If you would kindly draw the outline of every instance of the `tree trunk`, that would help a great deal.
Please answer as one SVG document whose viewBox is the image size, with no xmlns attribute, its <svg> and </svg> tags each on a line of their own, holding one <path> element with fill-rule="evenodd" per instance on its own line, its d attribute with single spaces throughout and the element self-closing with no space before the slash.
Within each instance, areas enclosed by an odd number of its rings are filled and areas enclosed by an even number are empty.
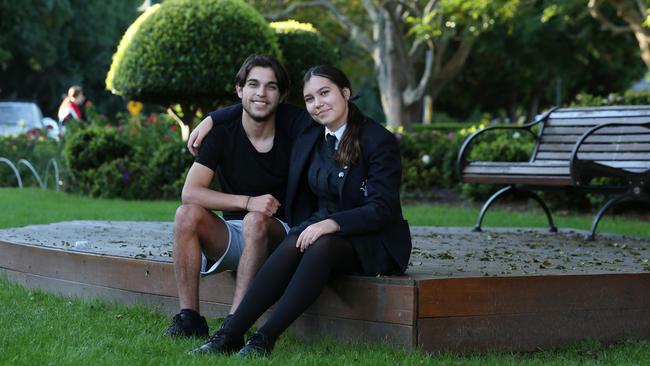
<svg viewBox="0 0 650 366">
<path fill-rule="evenodd" d="M 632 32 L 638 41 L 641 57 L 649 70 L 650 68 L 650 30 L 644 26 L 644 22 L 647 16 L 648 11 L 643 2 L 635 2 L 628 0 L 607 0 L 609 4 L 615 8 L 618 16 L 624 20 L 628 25 L 627 27 L 616 25 L 609 20 L 599 11 L 599 6 L 603 0 L 589 0 L 588 7 L 592 17 L 600 22 L 603 27 L 615 33 Z"/>
</svg>

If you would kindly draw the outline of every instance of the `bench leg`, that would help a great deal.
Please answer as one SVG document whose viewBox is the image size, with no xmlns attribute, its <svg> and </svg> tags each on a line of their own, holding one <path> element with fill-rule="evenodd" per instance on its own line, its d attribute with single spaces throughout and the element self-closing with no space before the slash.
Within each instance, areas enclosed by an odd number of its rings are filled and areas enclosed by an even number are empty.
<svg viewBox="0 0 650 366">
<path fill-rule="evenodd" d="M 627 194 L 623 194 L 612 198 L 605 203 L 598 212 L 592 223 L 590 234 L 588 234 L 586 238 L 588 241 L 592 241 L 596 239 L 595 233 L 600 220 L 601 220 L 607 210 L 611 207 L 619 203 L 626 201 L 639 201 L 646 202 L 650 203 L 650 198 L 646 195 L 638 196 Z"/>
<path fill-rule="evenodd" d="M 482 222 L 486 213 L 489 208 L 497 199 L 511 191 L 515 190 L 515 187 L 511 185 L 503 188 L 493 194 L 485 203 L 482 208 L 480 212 L 479 217 L 475 226 L 473 229 L 474 232 L 482 232 L 481 225 L 482 227 Z"/>
<path fill-rule="evenodd" d="M 552 232 L 557 232 L 558 230 L 556 226 L 554 224 L 550 210 L 544 202 L 539 195 L 534 192 L 530 191 L 523 191 L 527 196 L 533 199 L 537 202 L 538 202 L 544 211 L 546 215 L 549 226 L 549 231 Z"/>
<path fill-rule="evenodd" d="M 539 195 L 531 191 L 525 190 L 518 190 L 512 185 L 503 188 L 492 195 L 486 202 L 481 209 L 477 223 L 473 229 L 473 231 L 478 232 L 482 232 L 482 222 L 486 213 L 489 208 L 495 201 L 503 196 L 508 193 L 513 191 L 517 191 L 517 193 L 522 193 L 536 201 L 540 205 L 544 211 L 546 215 L 549 226 L 549 232 L 557 232 L 557 228 L 554 224 L 550 210 L 544 202 Z"/>
</svg>

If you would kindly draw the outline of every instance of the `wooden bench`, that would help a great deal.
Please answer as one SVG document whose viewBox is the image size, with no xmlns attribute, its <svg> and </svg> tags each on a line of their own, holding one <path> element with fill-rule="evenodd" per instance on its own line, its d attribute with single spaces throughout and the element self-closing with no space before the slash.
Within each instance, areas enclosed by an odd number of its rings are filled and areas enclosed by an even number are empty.
<svg viewBox="0 0 650 366">
<path fill-rule="evenodd" d="M 606 211 L 613 206 L 623 201 L 639 201 L 650 202 L 649 186 L 650 182 L 650 106 L 609 106 L 584 108 L 554 108 L 531 123 L 519 126 L 493 126 L 475 132 L 464 141 L 457 158 L 457 171 L 462 182 L 470 183 L 503 184 L 507 185 L 495 193 L 487 200 L 481 209 L 475 230 L 480 232 L 483 219 L 490 206 L 498 199 L 508 193 L 517 192 L 522 193 L 538 202 L 546 214 L 551 231 L 556 231 L 550 210 L 535 190 L 561 189 L 578 190 L 594 193 L 607 194 L 611 196 L 595 215 L 588 239 L 593 240 L 599 222 Z M 480 135 L 497 130 L 521 131 L 534 137 L 536 144 L 528 162 L 469 161 L 470 149 Z M 615 183 L 601 184 L 593 180 L 598 177 L 618 178 Z"/>
</svg>

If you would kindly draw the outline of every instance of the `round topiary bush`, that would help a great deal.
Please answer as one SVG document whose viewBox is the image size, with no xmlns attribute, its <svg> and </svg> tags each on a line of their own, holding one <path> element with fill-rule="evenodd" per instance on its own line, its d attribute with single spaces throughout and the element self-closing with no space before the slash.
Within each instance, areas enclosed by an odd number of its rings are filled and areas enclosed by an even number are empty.
<svg viewBox="0 0 650 366">
<path fill-rule="evenodd" d="M 294 20 L 287 20 L 289 21 L 275 22 L 270 24 L 277 35 L 278 43 L 284 59 L 284 64 L 290 75 L 292 85 L 289 98 L 291 102 L 301 105 L 304 103 L 302 95 L 302 91 L 303 77 L 306 71 L 313 66 L 323 64 L 336 65 L 340 58 L 337 50 L 309 23 L 301 23 Z"/>
<path fill-rule="evenodd" d="M 119 44 L 106 80 L 106 85 L 109 90 L 130 99 L 162 105 L 180 104 L 184 108 L 183 113 L 192 117 L 197 108 L 210 109 L 234 97 L 234 76 L 245 58 L 254 53 L 280 56 L 274 32 L 259 13 L 241 0 L 167 0 L 161 4 L 154 6 L 139 17 L 128 29 Z"/>
</svg>

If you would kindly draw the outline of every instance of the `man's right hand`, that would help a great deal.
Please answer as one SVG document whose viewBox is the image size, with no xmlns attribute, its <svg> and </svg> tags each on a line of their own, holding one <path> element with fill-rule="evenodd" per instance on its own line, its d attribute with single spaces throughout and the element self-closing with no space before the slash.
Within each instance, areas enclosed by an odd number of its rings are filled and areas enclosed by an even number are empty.
<svg viewBox="0 0 650 366">
<path fill-rule="evenodd" d="M 280 206 L 280 202 L 276 198 L 269 194 L 253 197 L 251 196 L 245 208 L 248 212 L 260 212 L 270 216 L 274 215 L 277 211 Z"/>
<path fill-rule="evenodd" d="M 209 132 L 213 126 L 213 122 L 210 116 L 208 116 L 192 131 L 188 139 L 187 143 L 187 147 L 190 153 L 195 157 L 198 153 L 198 149 L 204 138 Z"/>
</svg>

